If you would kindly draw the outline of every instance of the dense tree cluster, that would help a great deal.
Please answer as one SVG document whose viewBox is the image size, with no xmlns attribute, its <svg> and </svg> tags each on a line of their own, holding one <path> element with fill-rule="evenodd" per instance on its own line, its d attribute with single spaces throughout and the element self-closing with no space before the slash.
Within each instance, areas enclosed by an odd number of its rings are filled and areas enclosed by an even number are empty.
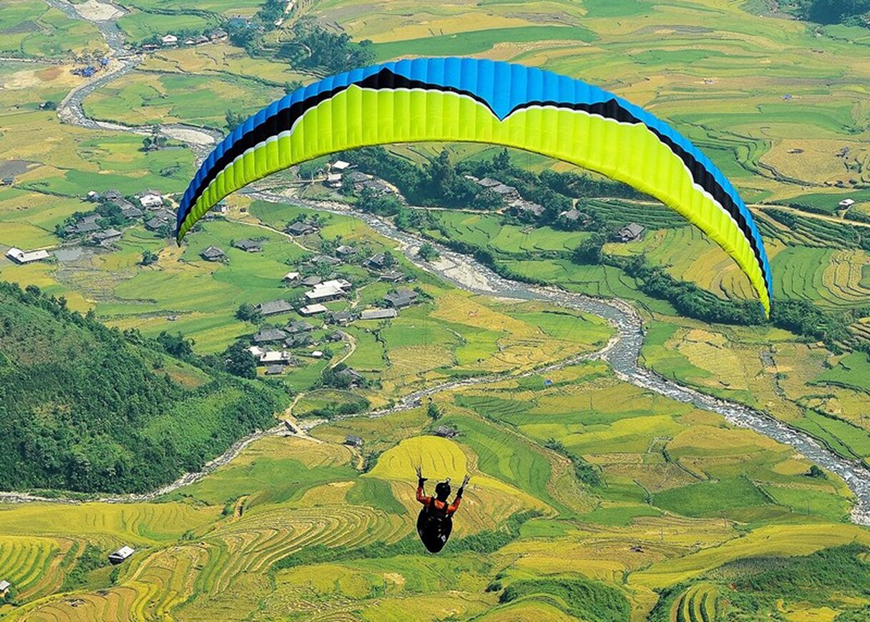
<svg viewBox="0 0 870 622">
<path fill-rule="evenodd" d="M 799 14 L 805 19 L 822 24 L 828 24 L 851 23 L 864 24 L 863 16 L 870 12 L 870 0 L 797 0 Z"/>
<path fill-rule="evenodd" d="M 671 276 L 661 267 L 648 265 L 643 256 L 638 256 L 624 265 L 626 273 L 638 280 L 639 289 L 649 296 L 670 302 L 681 315 L 712 323 L 744 325 L 755 325 L 764 322 L 764 315 L 760 304 L 753 301 L 726 301 L 692 283 L 680 281 Z"/>
<path fill-rule="evenodd" d="M 527 579 L 514 582 L 502 592 L 499 603 L 509 603 L 530 596 L 546 596 L 564 605 L 569 613 L 577 619 L 590 620 L 626 620 L 630 618 L 631 607 L 628 600 L 620 590 L 608 584 L 583 578 L 546 578 L 544 579 Z"/>
<path fill-rule="evenodd" d="M 561 442 L 556 439 L 550 438 L 544 444 L 545 447 L 567 458 L 572 463 L 575 475 L 580 482 L 590 486 L 600 486 L 602 482 L 599 470 L 593 465 L 578 455 L 566 448 Z"/>
<path fill-rule="evenodd" d="M 13 489 L 54 488 L 86 492 L 128 492 L 149 490 L 203 464 L 234 442 L 239 436 L 269 425 L 287 397 L 266 387 L 244 382 L 213 369 L 186 372 L 203 378 L 203 385 L 189 389 L 172 379 L 186 365 L 179 358 L 197 362 L 186 339 L 164 333 L 155 340 L 144 339 L 133 331 L 124 333 L 99 324 L 90 313 L 86 317 L 68 310 L 64 300 L 46 296 L 32 285 L 22 292 L 16 285 L 0 282 L 0 469 L 2 486 Z"/>
<path fill-rule="evenodd" d="M 800 300 L 777 300 L 773 306 L 771 314 L 771 320 L 776 326 L 800 335 L 823 341 L 828 345 L 836 348 L 836 342 L 849 341 L 851 336 L 845 316 L 831 313 L 826 313 L 808 301 Z"/>
<path fill-rule="evenodd" d="M 338 34 L 328 31 L 311 19 L 300 19 L 293 27 L 294 39 L 280 48 L 279 55 L 294 61 L 294 66 L 303 69 L 324 71 L 328 73 L 337 73 L 369 65 L 376 59 L 371 40 L 364 40 L 358 43 L 352 41 L 350 36 L 345 33 Z"/>
<path fill-rule="evenodd" d="M 422 167 L 395 156 L 382 147 L 369 147 L 360 149 L 342 154 L 341 158 L 353 163 L 361 170 L 385 180 L 395 185 L 409 202 L 416 205 L 458 208 L 473 206 L 475 199 L 483 190 L 473 182 L 463 177 L 451 163 L 447 152 L 443 151 L 435 158 Z"/>
</svg>

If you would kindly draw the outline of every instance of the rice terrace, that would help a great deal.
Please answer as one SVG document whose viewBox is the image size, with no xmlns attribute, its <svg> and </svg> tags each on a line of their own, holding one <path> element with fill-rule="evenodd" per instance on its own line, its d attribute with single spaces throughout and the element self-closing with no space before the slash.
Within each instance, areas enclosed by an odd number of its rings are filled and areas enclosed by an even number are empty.
<svg viewBox="0 0 870 622">
<path fill-rule="evenodd" d="M 863 0 L 575 0 L 415 3 L 398 0 L 3 0 L 0 8 L 0 620 L 548 620 L 694 622 L 767 620 L 841 622 L 870 621 L 870 168 L 870 2 Z"/>
</svg>

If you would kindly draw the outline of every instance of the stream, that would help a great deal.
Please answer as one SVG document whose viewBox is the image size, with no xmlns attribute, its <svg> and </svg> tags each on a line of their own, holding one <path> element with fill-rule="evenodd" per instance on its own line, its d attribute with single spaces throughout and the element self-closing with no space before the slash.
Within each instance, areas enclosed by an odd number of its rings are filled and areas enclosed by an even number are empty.
<svg viewBox="0 0 870 622">
<path fill-rule="evenodd" d="M 421 268 L 468 292 L 508 299 L 546 302 L 601 317 L 616 329 L 616 335 L 602 350 L 527 373 L 538 373 L 579 360 L 596 358 L 606 361 L 622 381 L 720 415 L 733 425 L 751 429 L 778 442 L 792 447 L 806 458 L 842 478 L 857 498 L 850 516 L 855 524 L 870 525 L 870 471 L 860 463 L 841 457 L 809 436 L 766 414 L 743 405 L 710 396 L 666 378 L 640 366 L 638 360 L 645 336 L 642 320 L 629 303 L 619 299 L 598 299 L 552 287 L 544 287 L 505 279 L 474 259 L 429 241 L 441 254 L 436 262 L 421 261 L 415 251 L 425 242 L 421 237 L 398 229 L 389 221 L 373 215 L 356 211 L 341 203 L 290 198 L 250 187 L 243 192 L 253 198 L 274 202 L 291 203 L 321 211 L 354 216 L 383 236 L 396 242 L 409 260 Z M 143 59 L 124 48 L 123 32 L 116 26 L 117 14 L 112 19 L 94 22 L 105 38 L 116 66 L 72 91 L 57 110 L 64 122 L 88 128 L 133 132 L 147 136 L 155 128 L 128 126 L 89 119 L 83 111 L 82 102 L 90 93 L 133 70 Z M 283 426 L 242 438 L 226 452 L 195 473 L 186 474 L 174 482 L 151 493 L 101 498 L 105 502 L 124 502 L 147 501 L 199 480 L 218 466 L 228 463 L 252 441 L 267 435 L 286 433 Z M 220 136 L 211 130 L 178 124 L 157 127 L 159 132 L 188 144 L 200 161 Z M 498 374 L 493 376 L 453 381 L 411 393 L 391 408 L 366 415 L 377 416 L 414 407 L 425 397 L 457 387 L 503 380 L 507 376 Z M 78 502 L 65 499 L 51 499 L 20 493 L 0 493 L 0 501 L 26 502 L 31 501 Z M 85 19 L 69 3 L 61 0 L 45 0 L 72 18 Z"/>
</svg>

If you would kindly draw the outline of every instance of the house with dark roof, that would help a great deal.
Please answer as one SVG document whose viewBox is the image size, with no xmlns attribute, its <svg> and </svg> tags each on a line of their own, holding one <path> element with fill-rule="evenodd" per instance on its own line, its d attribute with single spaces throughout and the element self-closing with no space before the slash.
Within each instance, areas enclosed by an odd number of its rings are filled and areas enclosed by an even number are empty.
<svg viewBox="0 0 870 622">
<path fill-rule="evenodd" d="M 383 181 L 379 179 L 364 180 L 360 185 L 360 189 L 368 189 L 376 194 L 388 194 L 392 193 L 392 189 Z"/>
<path fill-rule="evenodd" d="M 620 229 L 617 234 L 617 239 L 622 242 L 628 242 L 641 239 L 645 230 L 643 226 L 637 223 L 630 223 L 630 224 Z"/>
<path fill-rule="evenodd" d="M 246 252 L 251 253 L 261 252 L 262 248 L 261 243 L 254 240 L 249 239 L 245 239 L 234 242 L 233 246 L 237 248 Z"/>
<path fill-rule="evenodd" d="M 336 254 L 341 257 L 346 257 L 352 255 L 356 253 L 356 248 L 352 246 L 348 245 L 341 245 L 336 248 Z"/>
<path fill-rule="evenodd" d="M 560 214 L 560 218 L 570 222 L 578 222 L 583 225 L 587 225 L 591 223 L 591 217 L 587 214 L 576 209 L 572 208 L 573 209 L 565 211 Z"/>
<path fill-rule="evenodd" d="M 91 214 L 81 219 L 74 224 L 66 227 L 65 231 L 70 234 L 76 235 L 93 233 L 94 232 L 99 231 L 100 227 L 98 223 L 100 216 L 97 214 Z"/>
<path fill-rule="evenodd" d="M 302 333 L 306 333 L 315 330 L 314 326 L 306 322 L 302 321 L 293 321 L 286 326 L 285 329 L 286 332 L 291 335 Z"/>
<path fill-rule="evenodd" d="M 283 374 L 286 369 L 284 365 L 269 365 L 265 371 L 265 375 L 271 376 L 275 375 L 279 375 Z"/>
<path fill-rule="evenodd" d="M 158 214 L 158 215 L 148 220 L 145 224 L 146 229 L 152 231 L 156 231 L 167 225 L 170 225 L 174 219 L 172 217 L 166 214 Z"/>
<path fill-rule="evenodd" d="M 450 439 L 455 437 L 459 434 L 458 430 L 449 426 L 443 425 L 438 427 L 433 431 L 433 435 L 441 437 Z"/>
<path fill-rule="evenodd" d="M 317 275 L 312 275 L 302 279 L 300 282 L 302 285 L 312 287 L 322 283 L 323 279 Z"/>
<path fill-rule="evenodd" d="M 353 184 L 355 190 L 359 190 L 362 188 L 362 184 L 370 180 L 371 178 L 370 176 L 360 171 L 352 170 L 348 172 L 343 174 L 342 179 L 348 181 Z"/>
<path fill-rule="evenodd" d="M 287 313 L 294 310 L 294 308 L 292 304 L 286 300 L 282 299 L 277 299 L 279 300 L 270 301 L 257 304 L 255 307 L 263 316 L 269 316 L 283 313 Z"/>
<path fill-rule="evenodd" d="M 318 266 L 321 265 L 325 265 L 334 266 L 339 265 L 343 262 L 340 259 L 320 254 L 322 255 L 316 255 L 308 259 L 307 263 Z"/>
<path fill-rule="evenodd" d="M 389 306 L 395 309 L 399 309 L 410 306 L 416 302 L 419 294 L 415 291 L 407 288 L 400 288 L 384 296 L 383 299 Z"/>
<path fill-rule="evenodd" d="M 118 241 L 122 238 L 122 232 L 112 228 L 111 228 L 93 233 L 89 238 L 91 242 L 103 246 L 108 246 Z"/>
<path fill-rule="evenodd" d="M 392 270 L 385 272 L 379 276 L 379 280 L 386 282 L 395 283 L 405 280 L 406 276 L 403 272 L 396 270 Z"/>
<path fill-rule="evenodd" d="M 389 265 L 389 260 L 385 253 L 381 252 L 373 255 L 364 262 L 365 267 L 374 271 L 378 271 L 386 269 Z"/>
<path fill-rule="evenodd" d="M 129 203 L 125 201 L 129 205 L 121 207 L 121 213 L 123 217 L 129 220 L 135 220 L 140 218 L 144 215 L 143 211 Z"/>
<path fill-rule="evenodd" d="M 284 345 L 289 348 L 295 348 L 313 344 L 313 340 L 310 333 L 299 333 L 290 336 L 284 340 Z"/>
<path fill-rule="evenodd" d="M 285 232 L 295 236 L 299 236 L 308 235 L 316 232 L 317 228 L 309 223 L 301 222 L 295 222 L 285 226 Z"/>
<path fill-rule="evenodd" d="M 350 388 L 355 388 L 364 382 L 364 377 L 353 369 L 349 367 L 343 369 L 335 374 L 336 377 L 341 378 L 347 381 Z"/>
<path fill-rule="evenodd" d="M 495 193 L 507 201 L 520 199 L 521 198 L 516 188 L 505 184 L 493 178 L 486 177 L 475 182 L 485 189 Z"/>
<path fill-rule="evenodd" d="M 352 447 L 361 447 L 363 444 L 363 440 L 361 437 L 354 435 L 348 435 L 345 439 L 344 444 Z"/>
<path fill-rule="evenodd" d="M 288 336 L 283 330 L 274 328 L 268 328 L 260 331 L 253 336 L 253 343 L 258 344 L 276 342 L 282 341 Z"/>
<path fill-rule="evenodd" d="M 214 246 L 209 246 L 200 253 L 200 255 L 204 260 L 214 262 L 218 261 L 222 261 L 226 258 L 226 254 L 219 248 Z"/>
<path fill-rule="evenodd" d="M 353 315 L 349 311 L 343 310 L 342 311 L 332 312 L 328 314 L 327 319 L 328 323 L 335 325 L 345 326 L 349 324 L 353 321 Z"/>
<path fill-rule="evenodd" d="M 519 199 L 512 202 L 509 206 L 516 212 L 523 215 L 535 217 L 536 218 L 541 216 L 544 212 L 544 207 L 536 203 L 520 199 Z"/>
</svg>

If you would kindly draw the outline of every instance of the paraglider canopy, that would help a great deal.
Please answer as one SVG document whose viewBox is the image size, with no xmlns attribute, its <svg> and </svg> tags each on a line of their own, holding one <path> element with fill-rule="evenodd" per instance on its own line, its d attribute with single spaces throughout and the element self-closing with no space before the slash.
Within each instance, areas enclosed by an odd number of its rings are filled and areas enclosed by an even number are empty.
<svg viewBox="0 0 870 622">
<path fill-rule="evenodd" d="M 621 181 L 661 201 L 700 228 L 735 260 L 755 287 L 765 311 L 769 314 L 772 289 L 770 269 L 763 242 L 751 215 L 730 182 L 697 148 L 673 129 L 641 108 L 589 84 L 547 71 L 507 63 L 467 58 L 422 58 L 378 65 L 332 76 L 298 90 L 255 114 L 221 142 L 205 161 L 185 193 L 178 209 L 177 238 L 179 242 L 198 219 L 226 195 L 274 172 L 323 155 L 359 147 L 385 144 L 430 141 L 482 142 L 518 148 L 566 161 Z"/>
</svg>

